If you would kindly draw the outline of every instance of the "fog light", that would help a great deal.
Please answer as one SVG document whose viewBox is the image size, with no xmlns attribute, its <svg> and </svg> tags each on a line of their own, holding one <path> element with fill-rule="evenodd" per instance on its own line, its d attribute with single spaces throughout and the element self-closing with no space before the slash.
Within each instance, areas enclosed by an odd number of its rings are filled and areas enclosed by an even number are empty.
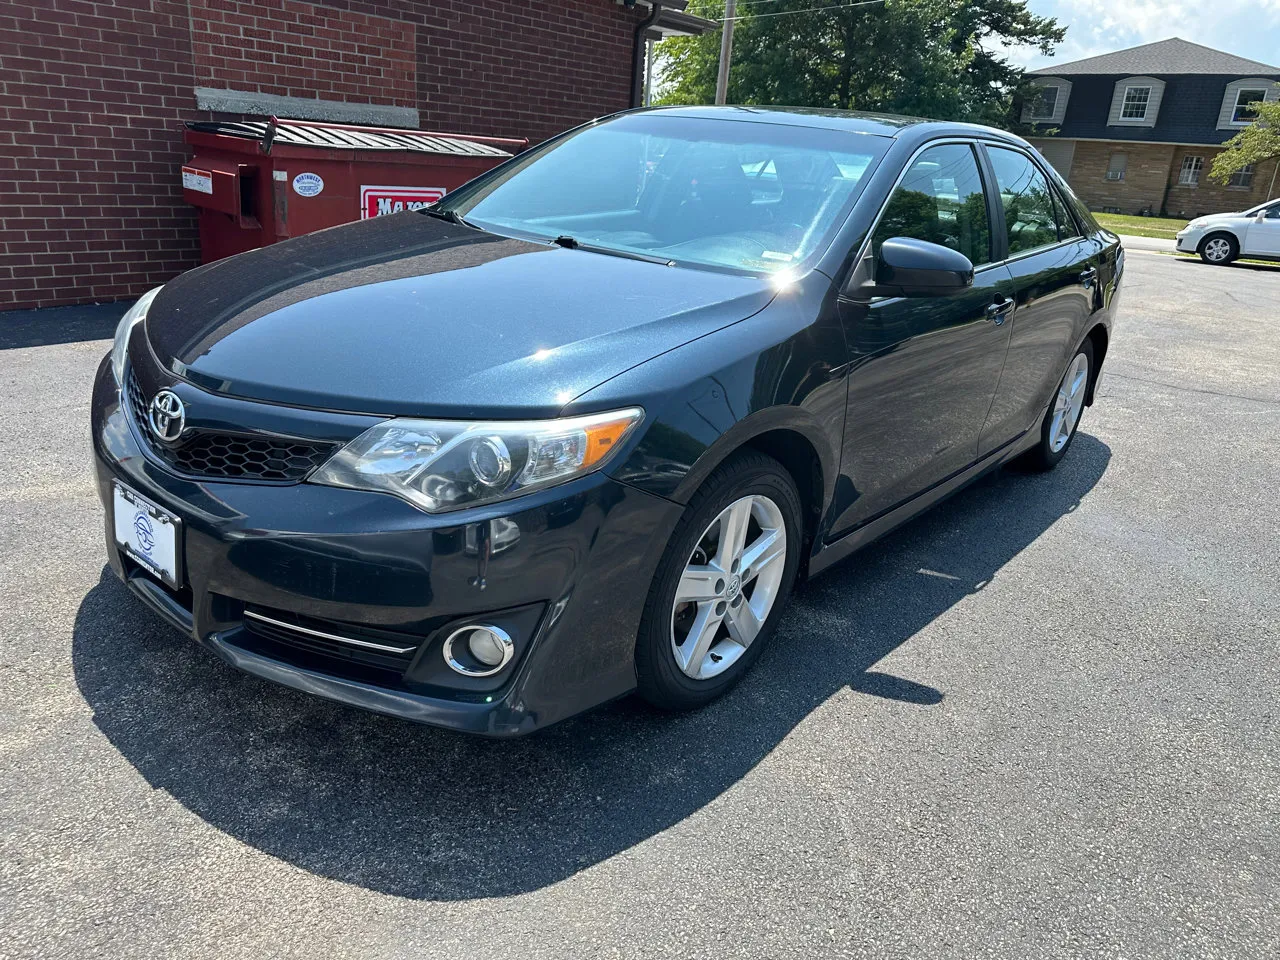
<svg viewBox="0 0 1280 960">
<path fill-rule="evenodd" d="M 471 677 L 486 677 L 498 673 L 509 663 L 514 654 L 514 643 L 509 634 L 499 627 L 488 625 L 469 625 L 453 631 L 445 640 L 442 652 L 448 666 L 457 673 Z"/>
</svg>

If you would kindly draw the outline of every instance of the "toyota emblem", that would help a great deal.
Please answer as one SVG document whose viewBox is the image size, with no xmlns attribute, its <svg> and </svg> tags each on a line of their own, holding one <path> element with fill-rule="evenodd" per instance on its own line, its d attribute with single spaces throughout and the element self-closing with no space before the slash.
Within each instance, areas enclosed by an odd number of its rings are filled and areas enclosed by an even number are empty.
<svg viewBox="0 0 1280 960">
<path fill-rule="evenodd" d="M 152 431 L 158 439 L 167 443 L 175 442 L 181 435 L 185 427 L 185 408 L 181 399 L 171 391 L 166 389 L 158 392 L 151 401 L 149 408 L 149 421 Z"/>
</svg>

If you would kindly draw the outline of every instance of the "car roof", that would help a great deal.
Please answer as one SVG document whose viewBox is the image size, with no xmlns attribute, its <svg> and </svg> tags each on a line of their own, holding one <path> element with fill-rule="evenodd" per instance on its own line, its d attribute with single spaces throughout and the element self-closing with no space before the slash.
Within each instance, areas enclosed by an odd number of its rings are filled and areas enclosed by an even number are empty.
<svg viewBox="0 0 1280 960">
<path fill-rule="evenodd" d="M 754 122 L 810 127 L 896 138 L 908 134 L 924 139 L 940 135 L 980 136 L 1026 146 L 1026 140 L 1005 131 L 982 125 L 879 113 L 818 108 L 739 105 L 711 106 L 694 106 L 652 107 L 630 112 L 662 113 L 669 116 Z"/>
</svg>

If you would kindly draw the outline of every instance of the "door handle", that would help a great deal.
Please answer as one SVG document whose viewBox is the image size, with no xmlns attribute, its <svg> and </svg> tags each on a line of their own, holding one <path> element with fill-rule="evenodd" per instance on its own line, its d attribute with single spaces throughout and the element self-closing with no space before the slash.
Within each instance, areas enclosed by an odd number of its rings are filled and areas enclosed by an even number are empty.
<svg viewBox="0 0 1280 960">
<path fill-rule="evenodd" d="M 1087 288 L 1092 287 L 1095 283 L 1098 276 L 1097 268 L 1091 267 L 1081 272 L 1079 276 L 1080 282 Z"/>
<path fill-rule="evenodd" d="M 1008 315 L 1013 311 L 1016 302 L 1012 299 L 1001 296 L 992 303 L 986 307 L 986 317 L 990 319 L 997 325 L 1003 324 Z"/>
</svg>

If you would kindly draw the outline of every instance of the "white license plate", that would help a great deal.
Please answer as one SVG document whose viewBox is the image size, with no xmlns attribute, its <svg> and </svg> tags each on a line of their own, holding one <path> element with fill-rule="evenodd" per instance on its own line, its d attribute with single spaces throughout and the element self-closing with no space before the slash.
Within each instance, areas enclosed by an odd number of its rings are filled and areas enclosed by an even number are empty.
<svg viewBox="0 0 1280 960">
<path fill-rule="evenodd" d="M 178 542 L 179 518 L 158 507 L 117 482 L 114 486 L 114 533 L 116 542 L 136 561 L 172 587 L 180 587 L 178 564 Z"/>
</svg>

